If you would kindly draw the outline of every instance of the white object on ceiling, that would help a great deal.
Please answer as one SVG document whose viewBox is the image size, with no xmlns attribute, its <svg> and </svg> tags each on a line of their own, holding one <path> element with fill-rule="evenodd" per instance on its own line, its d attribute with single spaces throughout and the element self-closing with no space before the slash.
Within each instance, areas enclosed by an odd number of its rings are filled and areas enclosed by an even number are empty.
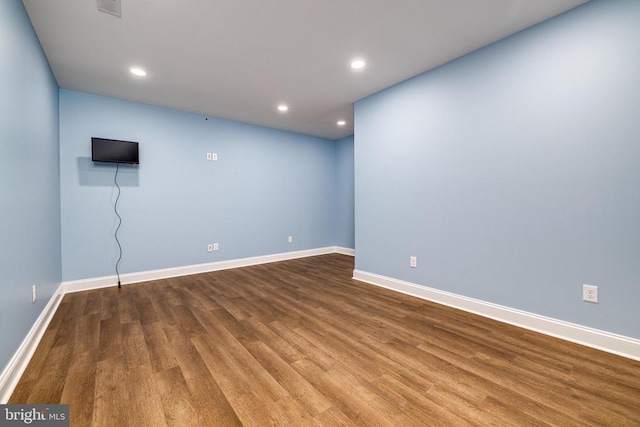
<svg viewBox="0 0 640 427">
<path fill-rule="evenodd" d="M 23 0 L 24 4 L 60 87 L 80 91 L 182 110 L 331 139 L 336 139 L 353 134 L 353 102 L 459 57 L 586 2 L 582 0 L 325 0 L 320 1 L 290 0 L 251 1 L 231 0 L 123 0 L 119 17 L 100 12 L 94 2 L 85 0 Z M 147 77 L 135 77 L 129 71 L 132 66 L 147 71 Z M 349 65 L 356 59 L 365 60 L 366 67 L 355 70 Z M 281 114 L 276 108 L 285 99 L 290 107 L 287 114 Z M 337 127 L 337 120 L 345 120 L 348 125 Z"/>
<path fill-rule="evenodd" d="M 119 17 L 121 16 L 121 0 L 97 0 L 98 10 L 112 14 Z"/>
</svg>

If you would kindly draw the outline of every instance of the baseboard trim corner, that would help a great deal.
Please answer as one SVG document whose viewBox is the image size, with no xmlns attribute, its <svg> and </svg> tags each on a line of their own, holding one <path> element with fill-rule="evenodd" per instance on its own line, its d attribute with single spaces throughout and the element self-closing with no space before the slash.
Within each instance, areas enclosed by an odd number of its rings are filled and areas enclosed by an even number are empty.
<svg viewBox="0 0 640 427">
<path fill-rule="evenodd" d="M 56 290 L 36 320 L 21 344 L 0 375 L 0 404 L 6 404 L 10 398 L 22 375 L 27 367 L 49 324 L 62 300 L 64 294 L 62 284 Z"/>
<path fill-rule="evenodd" d="M 640 361 L 640 340 L 540 315 L 447 292 L 392 278 L 355 269 L 353 273 L 353 278 L 360 281 L 468 312 L 509 324 L 586 346 L 631 359 Z"/>
<path fill-rule="evenodd" d="M 339 254 L 351 256 L 355 256 L 355 249 L 337 246 L 334 248 L 334 252 Z"/>
</svg>

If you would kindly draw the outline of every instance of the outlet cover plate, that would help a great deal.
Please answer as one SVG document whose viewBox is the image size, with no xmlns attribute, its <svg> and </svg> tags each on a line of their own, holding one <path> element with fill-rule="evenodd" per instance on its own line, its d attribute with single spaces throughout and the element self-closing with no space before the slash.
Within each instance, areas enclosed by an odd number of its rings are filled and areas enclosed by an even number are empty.
<svg viewBox="0 0 640 427">
<path fill-rule="evenodd" d="M 591 285 L 583 284 L 583 300 L 587 302 L 596 303 L 598 303 L 598 287 L 593 285 Z"/>
</svg>

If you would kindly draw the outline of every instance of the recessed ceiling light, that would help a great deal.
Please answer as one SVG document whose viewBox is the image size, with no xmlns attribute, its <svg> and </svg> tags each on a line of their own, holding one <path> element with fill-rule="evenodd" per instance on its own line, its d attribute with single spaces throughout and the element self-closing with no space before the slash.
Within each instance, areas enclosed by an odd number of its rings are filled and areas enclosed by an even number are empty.
<svg viewBox="0 0 640 427">
<path fill-rule="evenodd" d="M 338 120 L 340 121 L 337 121 L 337 125 L 339 126 L 343 126 L 346 125 L 346 121 L 342 120 Z"/>
<path fill-rule="evenodd" d="M 355 59 L 357 60 L 353 60 L 350 65 L 352 69 L 360 69 L 364 68 L 366 64 L 364 60 L 360 59 Z"/>
<path fill-rule="evenodd" d="M 131 73 L 137 76 L 142 77 L 146 76 L 147 74 L 145 70 L 141 68 L 137 67 L 131 67 L 130 70 Z"/>
<path fill-rule="evenodd" d="M 284 112 L 288 111 L 289 107 L 288 106 L 284 104 L 279 104 L 281 105 L 277 105 L 279 106 L 277 107 L 279 111 Z"/>
</svg>

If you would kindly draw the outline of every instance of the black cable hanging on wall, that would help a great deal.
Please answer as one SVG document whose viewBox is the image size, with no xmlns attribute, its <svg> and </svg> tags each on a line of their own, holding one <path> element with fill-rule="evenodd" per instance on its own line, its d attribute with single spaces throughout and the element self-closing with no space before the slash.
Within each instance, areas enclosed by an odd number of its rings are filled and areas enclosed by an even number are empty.
<svg viewBox="0 0 640 427">
<path fill-rule="evenodd" d="M 119 249 L 119 256 L 117 261 L 115 265 L 115 269 L 117 274 L 118 284 L 118 288 L 121 288 L 121 284 L 119 272 L 119 263 L 122 258 L 122 248 L 117 235 L 122 223 L 122 219 L 120 215 L 117 210 L 118 201 L 120 197 L 121 191 L 119 184 L 118 185 L 117 179 L 119 168 L 119 162 L 116 165 L 116 170 L 114 178 L 114 182 L 116 186 L 118 191 L 116 199 L 114 205 L 114 211 L 118 218 L 119 222 L 114 234 L 115 239 Z"/>
</svg>

